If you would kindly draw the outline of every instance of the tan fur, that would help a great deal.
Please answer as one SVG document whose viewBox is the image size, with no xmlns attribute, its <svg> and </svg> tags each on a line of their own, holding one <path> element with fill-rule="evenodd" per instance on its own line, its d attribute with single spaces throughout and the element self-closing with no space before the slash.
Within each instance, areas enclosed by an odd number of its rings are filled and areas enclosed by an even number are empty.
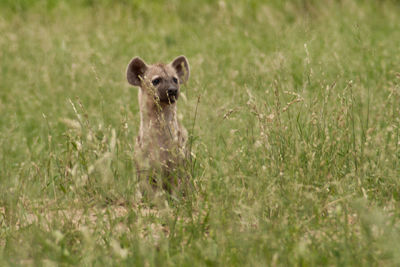
<svg viewBox="0 0 400 267">
<path fill-rule="evenodd" d="M 177 109 L 176 100 L 179 99 L 179 85 L 187 80 L 189 76 L 189 66 L 185 57 L 181 56 L 169 64 L 156 64 L 148 66 L 139 58 L 134 58 L 128 66 L 127 73 L 128 81 L 133 85 L 140 87 L 138 94 L 140 113 L 140 127 L 135 147 L 135 153 L 136 163 L 140 176 L 145 176 L 152 175 L 156 172 L 161 174 L 168 179 L 167 183 L 177 184 L 171 180 L 170 174 L 180 165 L 185 157 L 186 151 L 185 145 L 187 137 L 187 131 L 178 121 L 176 113 Z M 167 92 L 169 90 L 176 91 L 176 96 L 170 97 Z M 156 79 L 162 80 L 159 84 L 153 86 L 152 81 Z"/>
</svg>

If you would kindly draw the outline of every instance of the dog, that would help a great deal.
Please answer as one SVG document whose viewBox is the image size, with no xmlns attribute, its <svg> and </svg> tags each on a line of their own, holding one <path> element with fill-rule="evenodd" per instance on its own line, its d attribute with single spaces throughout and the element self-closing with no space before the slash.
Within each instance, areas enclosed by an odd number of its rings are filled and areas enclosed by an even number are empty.
<svg viewBox="0 0 400 267">
<path fill-rule="evenodd" d="M 135 146 L 135 159 L 138 176 L 141 177 L 146 176 L 153 185 L 161 183 L 163 188 L 170 190 L 172 186 L 177 185 L 180 180 L 174 174 L 182 164 L 186 157 L 186 149 L 187 131 L 179 122 L 177 116 L 177 101 L 180 95 L 180 85 L 186 83 L 189 78 L 190 69 L 188 61 L 185 56 L 179 56 L 168 64 L 159 63 L 151 65 L 146 64 L 140 57 L 134 57 L 128 65 L 126 73 L 127 79 L 130 84 L 139 88 L 138 96 L 140 113 L 140 127 Z M 162 179 L 156 179 L 156 177 L 161 175 Z"/>
</svg>

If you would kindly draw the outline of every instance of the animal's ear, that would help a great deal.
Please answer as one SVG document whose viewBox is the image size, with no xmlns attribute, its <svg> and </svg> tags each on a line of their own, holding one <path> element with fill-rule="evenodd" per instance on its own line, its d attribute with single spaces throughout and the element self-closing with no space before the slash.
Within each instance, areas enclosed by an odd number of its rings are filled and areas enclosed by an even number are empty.
<svg viewBox="0 0 400 267">
<path fill-rule="evenodd" d="M 179 77 L 180 83 L 185 83 L 189 78 L 190 70 L 188 61 L 186 57 L 182 55 L 176 58 L 170 63 L 171 65 L 176 71 Z"/>
<path fill-rule="evenodd" d="M 140 58 L 138 57 L 134 57 L 128 65 L 126 73 L 128 82 L 132 85 L 136 86 L 140 86 L 141 85 L 141 81 L 144 77 L 144 73 L 145 73 L 148 67 L 144 61 Z"/>
</svg>

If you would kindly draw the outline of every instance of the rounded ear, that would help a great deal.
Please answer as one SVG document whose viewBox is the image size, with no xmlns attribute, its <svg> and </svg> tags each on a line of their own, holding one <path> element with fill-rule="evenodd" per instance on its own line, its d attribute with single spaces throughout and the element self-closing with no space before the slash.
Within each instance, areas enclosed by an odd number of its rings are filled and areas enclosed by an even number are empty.
<svg viewBox="0 0 400 267">
<path fill-rule="evenodd" d="M 179 77 L 180 83 L 185 83 L 189 78 L 190 70 L 188 61 L 186 57 L 182 55 L 176 58 L 170 63 L 171 65 L 176 71 Z"/>
<path fill-rule="evenodd" d="M 128 82 L 132 85 L 136 86 L 140 86 L 141 85 L 141 81 L 144 77 L 144 73 L 145 73 L 148 67 L 146 64 L 142 59 L 138 57 L 134 57 L 128 65 L 126 73 Z"/>
</svg>

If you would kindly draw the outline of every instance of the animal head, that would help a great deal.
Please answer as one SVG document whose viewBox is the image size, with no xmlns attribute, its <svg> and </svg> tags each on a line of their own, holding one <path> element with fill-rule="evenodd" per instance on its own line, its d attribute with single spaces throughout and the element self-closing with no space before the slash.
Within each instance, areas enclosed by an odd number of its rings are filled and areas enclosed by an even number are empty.
<svg viewBox="0 0 400 267">
<path fill-rule="evenodd" d="M 153 96 L 157 100 L 165 104 L 172 104 L 176 102 L 179 96 L 180 84 L 184 84 L 189 78 L 189 64 L 185 56 L 179 56 L 170 63 L 168 64 L 164 64 L 160 63 L 152 65 L 147 65 L 141 58 L 137 57 L 132 59 L 127 68 L 127 80 L 131 85 L 140 87 L 144 92 Z"/>
</svg>

